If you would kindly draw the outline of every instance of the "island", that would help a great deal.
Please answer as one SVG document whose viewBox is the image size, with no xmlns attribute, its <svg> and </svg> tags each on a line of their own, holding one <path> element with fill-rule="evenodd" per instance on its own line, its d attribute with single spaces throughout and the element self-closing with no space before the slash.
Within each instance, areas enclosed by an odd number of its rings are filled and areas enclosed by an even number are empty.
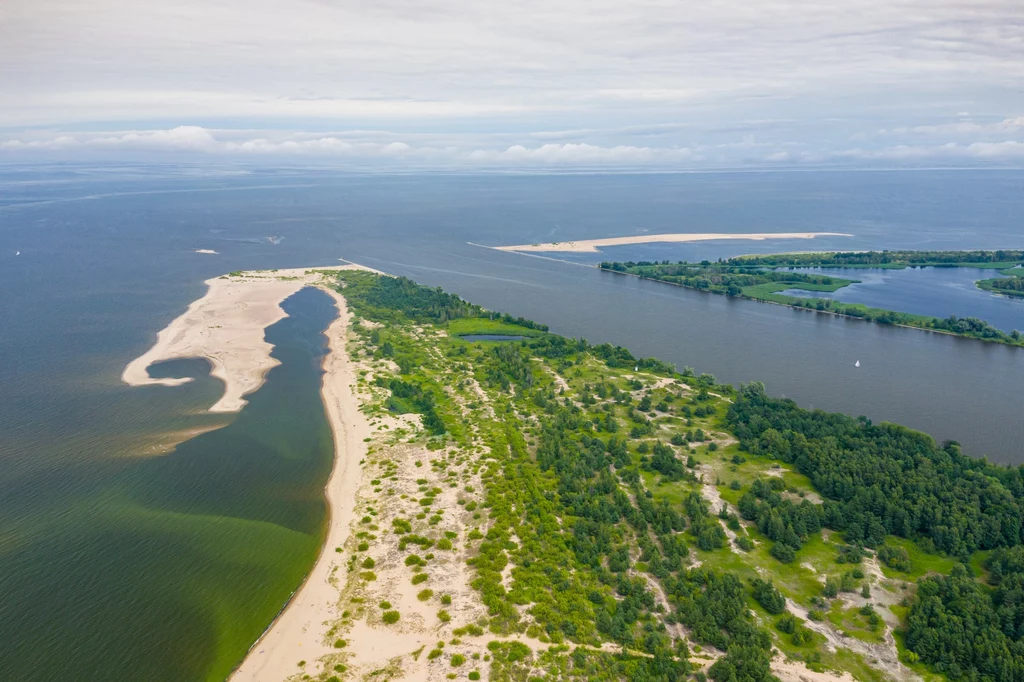
<svg viewBox="0 0 1024 682">
<path fill-rule="evenodd" d="M 276 288 L 317 286 L 333 296 L 340 314 L 328 329 L 322 393 L 335 441 L 335 464 L 325 484 L 326 514 L 323 549 L 304 580 L 249 652 L 222 651 L 237 662 L 231 680 L 608 680 L 754 682 L 1017 679 L 1024 667 L 1019 631 L 1024 570 L 1024 471 L 969 458 L 958 446 L 897 425 L 802 408 L 790 400 L 773 398 L 759 382 L 736 387 L 619 347 L 557 336 L 540 323 L 490 311 L 436 288 L 355 267 L 233 273 L 211 281 L 206 304 L 222 289 L 266 301 L 271 312 L 239 328 L 256 328 L 272 319 Z M 190 346 L 177 334 L 184 328 L 212 331 L 230 318 L 203 316 L 199 301 L 161 337 L 147 360 L 196 354 L 215 360 L 232 335 Z M 225 387 L 237 409 L 252 383 L 230 384 L 241 365 L 225 363 Z M 245 333 L 250 377 L 265 370 L 256 332 Z"/>
<path fill-rule="evenodd" d="M 1024 250 L 978 250 L 973 251 L 892 251 L 793 253 L 743 256 L 715 261 L 687 262 L 602 262 L 598 266 L 602 271 L 633 276 L 718 294 L 761 301 L 886 324 L 917 328 L 1010 345 L 1024 346 L 1024 338 L 1019 330 L 1005 332 L 976 317 L 955 317 L 941 318 L 842 302 L 819 296 L 814 296 L 814 292 L 833 292 L 858 281 L 798 269 L 833 268 L 853 269 L 862 268 L 904 269 L 910 267 L 968 267 L 995 271 L 1004 277 L 983 279 L 975 283 L 979 288 L 1001 295 L 1024 297 Z"/>
<path fill-rule="evenodd" d="M 854 235 L 846 233 L 824 232 L 800 232 L 798 233 L 677 233 L 645 234 L 621 237 L 614 237 L 580 240 L 490 247 L 498 250 L 514 252 L 561 252 L 598 253 L 601 247 L 634 245 L 652 243 L 680 243 L 706 241 L 739 240 L 763 241 L 773 239 L 811 239 L 827 236 L 849 237 Z"/>
</svg>

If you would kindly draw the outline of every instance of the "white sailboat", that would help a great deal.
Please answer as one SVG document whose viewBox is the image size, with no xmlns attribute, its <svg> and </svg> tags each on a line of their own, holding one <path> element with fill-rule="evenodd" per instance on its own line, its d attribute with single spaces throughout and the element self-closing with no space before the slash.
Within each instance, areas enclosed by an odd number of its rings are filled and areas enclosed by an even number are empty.
<svg viewBox="0 0 1024 682">
<path fill-rule="evenodd" d="M 855 363 L 855 367 L 859 368 L 860 367 L 860 363 L 858 359 Z"/>
</svg>

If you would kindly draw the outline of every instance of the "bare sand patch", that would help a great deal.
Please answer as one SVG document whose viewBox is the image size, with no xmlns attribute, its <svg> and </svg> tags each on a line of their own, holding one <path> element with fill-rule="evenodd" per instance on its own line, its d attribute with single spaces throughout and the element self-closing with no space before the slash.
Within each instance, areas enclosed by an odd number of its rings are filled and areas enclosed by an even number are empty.
<svg viewBox="0 0 1024 682">
<path fill-rule="evenodd" d="M 604 238 L 585 240 L 492 247 L 498 250 L 520 252 L 565 252 L 598 253 L 600 247 L 631 245 L 649 243 L 676 243 L 717 240 L 754 240 L 759 241 L 771 239 L 811 239 L 824 236 L 854 236 L 847 233 L 823 232 L 800 232 L 796 233 L 670 233 Z"/>
<path fill-rule="evenodd" d="M 264 340 L 264 329 L 285 317 L 281 302 L 304 287 L 322 284 L 323 277 L 318 270 L 367 269 L 355 264 L 320 268 L 246 272 L 209 279 L 207 293 L 190 305 L 186 311 L 158 334 L 156 343 L 145 353 L 129 363 L 123 371 L 122 381 L 132 386 L 160 385 L 176 386 L 189 382 L 191 378 L 152 378 L 147 370 L 152 364 L 173 359 L 198 357 L 207 359 L 212 366 L 211 374 L 225 383 L 224 395 L 208 410 L 212 412 L 238 412 L 246 403 L 243 397 L 260 388 L 267 372 L 279 363 L 271 355 L 272 345 Z"/>
<path fill-rule="evenodd" d="M 820 672 L 812 671 L 802 662 L 783 660 L 774 660 L 771 665 L 772 672 L 783 682 L 855 682 L 855 678 L 850 673 L 845 671 L 840 674 L 832 671 Z"/>
</svg>

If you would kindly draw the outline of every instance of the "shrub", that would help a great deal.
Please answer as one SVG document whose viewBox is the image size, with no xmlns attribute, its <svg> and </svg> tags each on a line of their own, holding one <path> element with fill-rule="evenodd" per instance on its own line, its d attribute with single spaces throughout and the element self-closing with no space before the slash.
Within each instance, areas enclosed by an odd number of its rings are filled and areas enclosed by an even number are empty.
<svg viewBox="0 0 1024 682">
<path fill-rule="evenodd" d="M 391 610 L 383 613 L 382 616 L 384 622 L 388 624 L 394 624 L 400 619 L 400 615 L 398 611 Z"/>
<path fill-rule="evenodd" d="M 771 555 L 783 563 L 791 563 L 795 558 L 795 552 L 790 546 L 782 542 L 776 542 L 770 551 Z"/>
<path fill-rule="evenodd" d="M 449 605 L 452 603 L 452 599 L 450 595 L 448 594 L 443 594 L 440 599 L 441 603 L 445 605 Z"/>
<path fill-rule="evenodd" d="M 438 618 L 442 623 L 447 623 L 451 621 L 451 617 L 450 613 L 446 610 L 443 609 L 438 612 Z"/>
<path fill-rule="evenodd" d="M 753 588 L 753 595 L 755 599 L 768 613 L 777 615 L 784 612 L 786 603 L 785 599 L 770 580 L 764 580 L 755 577 L 750 581 Z"/>
<path fill-rule="evenodd" d="M 383 610 L 387 610 L 391 609 L 392 606 L 390 602 L 386 601 L 383 601 L 379 603 L 379 607 Z"/>
<path fill-rule="evenodd" d="M 419 584 L 428 580 L 428 575 L 425 573 L 420 573 L 413 576 L 411 581 L 413 585 Z"/>
<path fill-rule="evenodd" d="M 370 557 L 366 557 L 362 563 L 362 567 L 366 569 L 371 569 L 375 567 L 375 560 Z"/>
<path fill-rule="evenodd" d="M 464 656 L 460 654 L 453 654 L 450 660 L 450 664 L 454 667 L 457 667 L 462 665 L 466 660 Z"/>
<path fill-rule="evenodd" d="M 420 601 L 426 601 L 430 599 L 433 595 L 433 590 L 429 589 L 424 589 L 418 593 L 417 598 Z"/>
</svg>

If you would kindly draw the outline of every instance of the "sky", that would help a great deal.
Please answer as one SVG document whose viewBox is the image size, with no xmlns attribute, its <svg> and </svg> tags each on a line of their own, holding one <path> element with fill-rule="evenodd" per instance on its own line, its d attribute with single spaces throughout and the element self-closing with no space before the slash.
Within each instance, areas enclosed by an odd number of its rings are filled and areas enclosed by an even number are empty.
<svg viewBox="0 0 1024 682">
<path fill-rule="evenodd" d="M 614 168 L 671 169 L 867 167 L 1024 167 L 1024 0 L 723 0 L 691 2 L 660 0 L 508 0 L 497 2 L 446 0 L 0 0 L 0 163 L 40 159 L 72 160 L 122 158 L 257 163 L 313 163 L 356 168 Z"/>
</svg>

